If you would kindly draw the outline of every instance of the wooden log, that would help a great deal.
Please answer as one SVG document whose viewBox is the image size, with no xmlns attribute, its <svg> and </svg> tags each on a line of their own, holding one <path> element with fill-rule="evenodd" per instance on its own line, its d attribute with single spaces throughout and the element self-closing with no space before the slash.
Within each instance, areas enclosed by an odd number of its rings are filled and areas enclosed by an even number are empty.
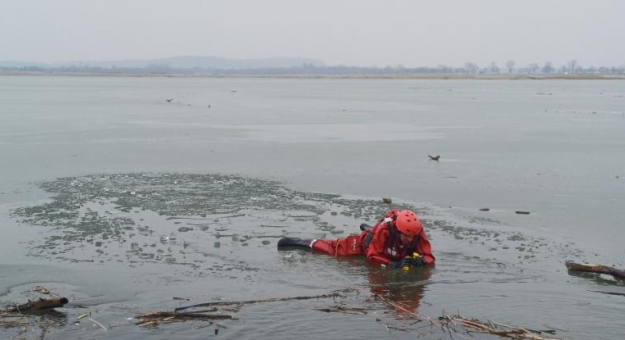
<svg viewBox="0 0 625 340">
<path fill-rule="evenodd" d="M 41 298 L 38 300 L 28 302 L 24 304 L 18 305 L 8 309 L 9 313 L 34 311 L 54 308 L 61 307 L 68 303 L 68 299 L 64 297 L 57 297 L 45 299 Z"/>
<path fill-rule="evenodd" d="M 611 267 L 597 264 L 581 263 L 575 263 L 571 261 L 567 261 L 565 264 L 569 271 L 582 272 L 589 272 L 594 273 L 605 274 L 610 275 L 617 279 L 625 280 L 625 271 L 621 270 Z"/>
</svg>

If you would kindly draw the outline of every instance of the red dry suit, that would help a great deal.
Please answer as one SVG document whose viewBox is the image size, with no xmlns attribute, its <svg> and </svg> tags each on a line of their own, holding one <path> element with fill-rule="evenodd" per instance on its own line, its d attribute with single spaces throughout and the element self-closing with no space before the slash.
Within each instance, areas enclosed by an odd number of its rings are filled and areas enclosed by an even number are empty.
<svg viewBox="0 0 625 340">
<path fill-rule="evenodd" d="M 417 252 L 423 259 L 426 264 L 432 264 L 436 261 L 432 253 L 430 243 L 423 229 L 407 244 L 402 244 L 399 235 L 395 227 L 395 219 L 399 210 L 391 210 L 384 215 L 376 224 L 373 228 L 368 229 L 364 231 L 359 235 L 352 236 L 342 239 L 316 239 L 311 242 L 311 249 L 318 251 L 334 256 L 341 256 L 364 255 L 369 262 L 381 266 L 389 266 L 389 262 L 394 261 L 399 261 L 408 255 L 412 255 L 413 252 Z M 391 232 L 396 234 L 393 244 L 388 244 L 391 237 Z"/>
</svg>

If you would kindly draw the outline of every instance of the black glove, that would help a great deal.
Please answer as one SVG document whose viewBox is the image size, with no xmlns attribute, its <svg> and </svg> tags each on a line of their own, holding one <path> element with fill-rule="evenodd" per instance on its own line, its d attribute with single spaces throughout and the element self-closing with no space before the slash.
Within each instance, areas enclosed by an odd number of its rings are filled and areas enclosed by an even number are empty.
<svg viewBox="0 0 625 340">
<path fill-rule="evenodd" d="M 409 257 L 407 257 L 399 261 L 392 261 L 389 263 L 392 268 L 416 267 L 420 267 L 425 265 L 426 264 L 422 257 L 418 257 L 414 259 Z"/>
<path fill-rule="evenodd" d="M 414 260 L 408 257 L 406 257 L 399 261 L 390 261 L 389 263 L 389 267 L 398 269 L 412 266 L 413 261 Z"/>
<path fill-rule="evenodd" d="M 411 267 L 413 263 L 413 259 L 408 257 L 406 257 L 400 261 L 400 267 L 402 268 L 407 267 Z"/>
<path fill-rule="evenodd" d="M 425 265 L 426 264 L 423 258 L 422 257 L 418 257 L 415 259 L 411 259 L 411 266 L 414 267 L 420 267 Z"/>
<path fill-rule="evenodd" d="M 388 268 L 393 268 L 395 269 L 402 268 L 402 264 L 403 260 L 401 261 L 389 261 L 388 266 Z"/>
</svg>

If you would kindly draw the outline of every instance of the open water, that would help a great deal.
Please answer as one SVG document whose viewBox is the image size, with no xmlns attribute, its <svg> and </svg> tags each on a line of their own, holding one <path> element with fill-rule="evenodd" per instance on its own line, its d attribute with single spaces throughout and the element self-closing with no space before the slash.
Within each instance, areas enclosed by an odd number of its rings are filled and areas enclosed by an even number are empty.
<svg viewBox="0 0 625 340">
<path fill-rule="evenodd" d="M 445 313 L 557 333 L 542 335 L 567 339 L 619 339 L 625 335 L 625 285 L 609 278 L 568 273 L 564 261 L 593 262 L 625 269 L 625 82 L 616 80 L 415 80 L 2 76 L 0 82 L 0 290 L 2 306 L 41 296 L 31 290 L 40 285 L 69 298 L 71 304 L 48 317 L 45 339 L 170 339 L 202 339 L 213 337 L 233 339 L 364 338 L 436 339 L 451 336 L 433 326 L 406 320 L 406 313 L 372 298 L 377 293 L 433 321 Z M 357 224 L 374 221 L 385 209 L 407 206 L 421 214 L 438 260 L 435 268 L 408 273 L 391 273 L 368 267 L 361 259 L 336 259 L 303 251 L 276 251 L 275 243 L 280 236 L 341 237 L 357 232 Z M 135 326 L 137 314 L 205 302 L 319 295 L 352 287 L 358 290 L 337 298 L 260 303 L 225 312 L 238 320 L 176 323 L 143 328 Z M 27 328 L 0 328 L 2 338 L 39 339 L 43 328 L 34 323 Z M 364 315 L 318 311 L 337 306 L 366 309 Z M 86 319 L 75 322 L 79 314 L 90 313 L 107 331 Z M 392 197 L 392 205 L 383 204 L 381 197 Z M 441 155 L 437 163 L 427 155 Z"/>
</svg>

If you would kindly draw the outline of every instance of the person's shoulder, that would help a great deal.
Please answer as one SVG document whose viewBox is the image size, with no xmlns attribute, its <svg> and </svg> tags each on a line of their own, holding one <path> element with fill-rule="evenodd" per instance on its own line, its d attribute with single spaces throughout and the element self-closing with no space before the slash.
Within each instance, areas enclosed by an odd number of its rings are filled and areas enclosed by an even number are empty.
<svg viewBox="0 0 625 340">
<path fill-rule="evenodd" d="M 375 227 L 374 227 L 372 231 L 374 234 L 375 235 L 388 235 L 388 229 L 386 224 L 380 224 Z"/>
</svg>

